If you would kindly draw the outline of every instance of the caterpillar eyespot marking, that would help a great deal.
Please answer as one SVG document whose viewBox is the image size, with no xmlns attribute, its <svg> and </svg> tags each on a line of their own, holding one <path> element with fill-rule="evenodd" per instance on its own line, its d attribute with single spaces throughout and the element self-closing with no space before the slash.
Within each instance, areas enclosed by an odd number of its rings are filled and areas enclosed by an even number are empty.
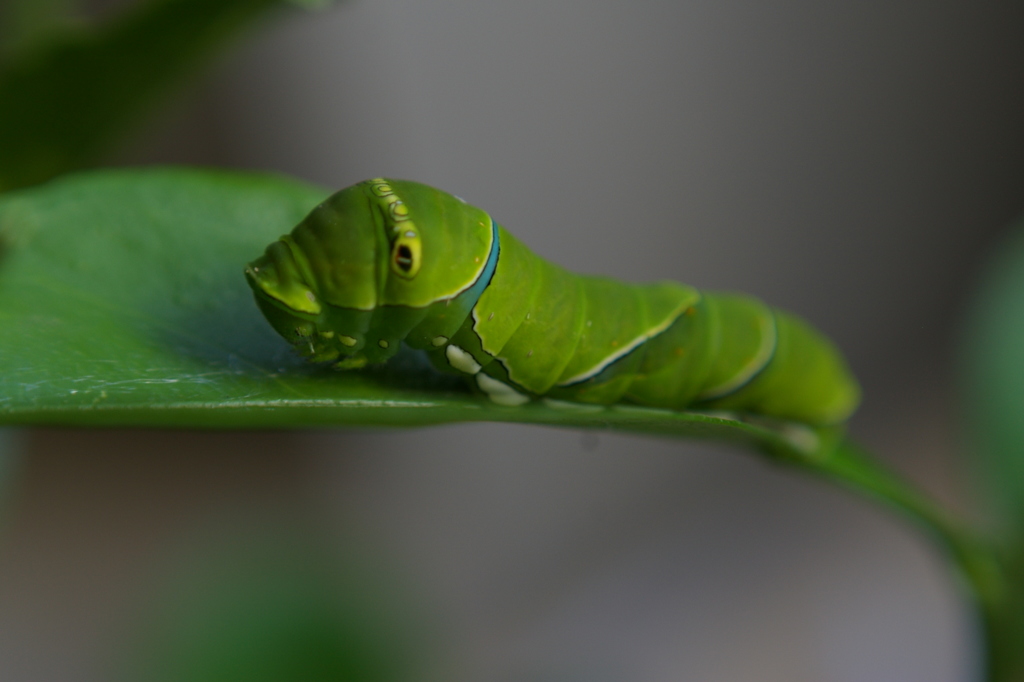
<svg viewBox="0 0 1024 682">
<path fill-rule="evenodd" d="M 484 211 L 442 191 L 414 182 L 378 177 L 336 192 L 244 270 L 265 319 L 306 358 L 345 370 L 388 361 L 400 349 L 396 339 L 425 352 L 439 369 L 461 373 L 495 404 L 512 407 L 541 397 L 550 405 L 642 406 L 670 410 L 714 411 L 776 418 L 813 426 L 843 423 L 857 407 L 861 392 L 843 357 L 831 342 L 802 319 L 749 296 L 708 292 L 671 281 L 632 285 L 602 277 L 575 275 L 537 256 Z M 792 438 L 810 442 L 799 429 Z"/>
</svg>

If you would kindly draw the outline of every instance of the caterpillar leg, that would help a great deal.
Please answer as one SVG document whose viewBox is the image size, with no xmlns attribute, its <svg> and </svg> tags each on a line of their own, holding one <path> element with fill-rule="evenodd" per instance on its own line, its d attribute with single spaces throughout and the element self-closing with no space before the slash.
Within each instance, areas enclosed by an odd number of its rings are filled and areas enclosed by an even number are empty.
<svg viewBox="0 0 1024 682">
<path fill-rule="evenodd" d="M 496 378 L 483 371 L 481 365 L 471 353 L 459 345 L 459 334 L 451 342 L 440 348 L 431 351 L 427 354 L 436 368 L 447 373 L 454 373 L 463 376 L 474 391 L 483 394 L 495 404 L 512 407 L 522 405 L 530 401 L 532 397 L 526 392 L 513 386 L 507 375 Z"/>
</svg>

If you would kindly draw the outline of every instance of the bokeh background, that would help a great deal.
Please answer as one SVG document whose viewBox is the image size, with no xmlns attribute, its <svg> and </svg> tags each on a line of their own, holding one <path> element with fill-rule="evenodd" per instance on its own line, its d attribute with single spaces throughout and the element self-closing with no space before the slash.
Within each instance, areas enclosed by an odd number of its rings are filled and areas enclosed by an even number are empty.
<svg viewBox="0 0 1024 682">
<path fill-rule="evenodd" d="M 189 163 L 287 173 L 334 189 L 377 175 L 416 179 L 451 191 L 488 210 L 538 253 L 575 270 L 637 280 L 670 278 L 707 288 L 744 290 L 806 316 L 839 342 L 862 381 L 866 402 L 851 424 L 851 432 L 944 502 L 980 515 L 964 465 L 956 387 L 956 345 L 975 279 L 998 238 L 1024 207 L 1024 8 L 1014 3 L 909 0 L 832 4 L 795 0 L 476 2 L 469 0 L 351 0 L 318 12 L 285 11 L 260 28 L 110 160 L 114 164 Z M 690 443 L 524 426 L 480 424 L 395 432 L 211 433 L 38 430 L 4 433 L 0 448 L 8 452 L 0 517 L 0 680 L 192 679 L 179 660 L 198 645 L 179 642 L 205 608 L 237 619 L 202 620 L 216 634 L 287 611 L 286 624 L 332 618 L 332 598 L 393 618 L 379 628 L 412 658 L 407 679 L 515 682 L 963 681 L 976 678 L 977 658 L 971 616 L 939 554 L 902 522 L 850 496 L 733 451 Z M 352 594 L 380 594 L 379 609 L 344 601 Z M 95 2 L 90 11 L 102 15 L 127 3 Z M 280 585 L 314 585 L 298 597 Z"/>
</svg>

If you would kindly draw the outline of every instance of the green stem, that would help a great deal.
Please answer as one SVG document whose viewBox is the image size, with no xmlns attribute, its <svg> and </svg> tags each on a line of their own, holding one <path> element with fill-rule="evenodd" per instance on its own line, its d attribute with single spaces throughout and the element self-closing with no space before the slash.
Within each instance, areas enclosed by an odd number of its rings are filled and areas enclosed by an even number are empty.
<svg viewBox="0 0 1024 682">
<path fill-rule="evenodd" d="M 845 440 L 825 457 L 805 457 L 798 460 L 797 465 L 850 489 L 881 501 L 903 513 L 924 530 L 946 553 L 956 566 L 976 609 L 986 654 L 986 679 L 990 682 L 1016 682 L 1017 678 L 1014 633 L 1008 631 L 1013 618 L 1006 618 L 1010 594 L 1005 566 L 992 545 L 950 515 L 932 500 L 883 466 L 865 450 L 849 440 Z"/>
</svg>

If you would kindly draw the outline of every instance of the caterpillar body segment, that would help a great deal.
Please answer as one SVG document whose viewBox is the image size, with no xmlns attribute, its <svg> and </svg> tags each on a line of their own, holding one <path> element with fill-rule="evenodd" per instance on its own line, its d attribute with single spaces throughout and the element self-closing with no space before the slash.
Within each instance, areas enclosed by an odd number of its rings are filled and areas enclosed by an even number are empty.
<svg viewBox="0 0 1024 682">
<path fill-rule="evenodd" d="M 378 178 L 341 190 L 312 211 L 306 219 L 245 268 L 248 281 L 268 322 L 306 358 L 345 369 L 388 361 L 403 343 L 428 352 L 436 367 L 465 375 L 475 388 L 498 404 L 514 406 L 542 396 L 564 401 L 603 404 L 625 402 L 670 409 L 731 410 L 821 425 L 843 422 L 857 406 L 860 390 L 835 346 L 801 319 L 743 295 L 708 293 L 672 281 L 637 285 L 602 277 L 576 275 L 537 256 L 481 210 L 449 194 L 418 183 Z"/>
</svg>

